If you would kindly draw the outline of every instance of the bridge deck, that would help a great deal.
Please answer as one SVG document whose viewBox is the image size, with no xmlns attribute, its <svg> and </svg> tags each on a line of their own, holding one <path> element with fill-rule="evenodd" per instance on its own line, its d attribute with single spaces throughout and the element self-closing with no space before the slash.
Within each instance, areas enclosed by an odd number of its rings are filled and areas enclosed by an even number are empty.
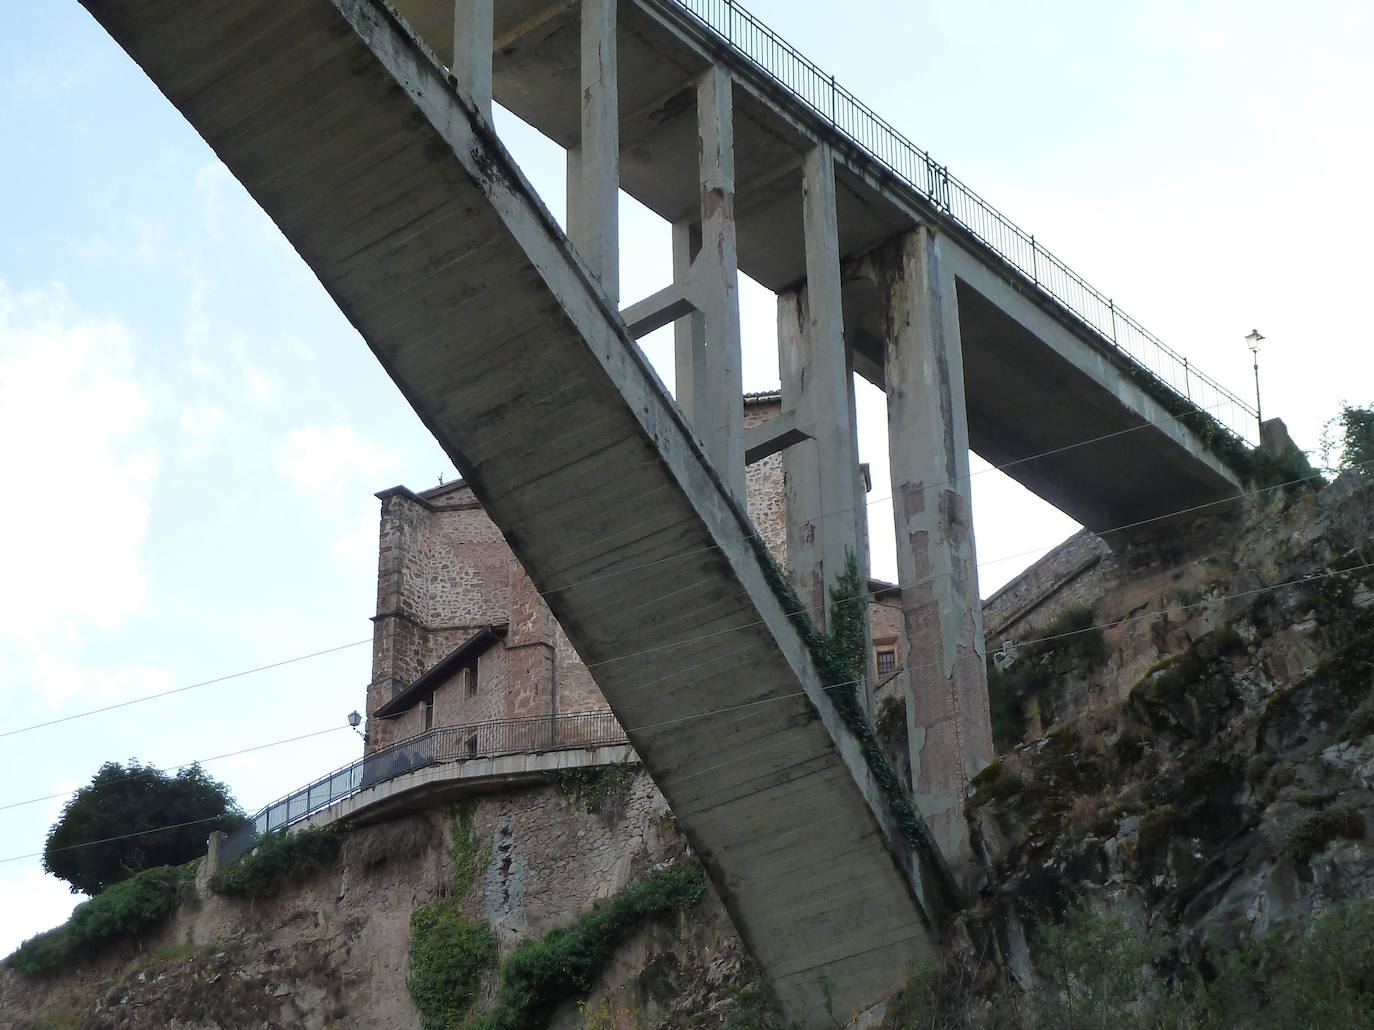
<svg viewBox="0 0 1374 1030">
<path fill-rule="evenodd" d="M 769 587 L 744 514 L 728 496 L 655 375 L 507 154 L 452 89 L 441 70 L 383 6 L 368 0 L 84 0 L 86 6 L 218 152 L 314 270 L 469 481 L 588 665 L 705 864 L 745 941 L 786 998 L 822 1024 L 818 983 L 823 976 L 834 984 L 836 1013 L 881 998 L 932 945 L 930 869 L 902 845 L 863 759 L 821 689 L 813 664 Z"/>
</svg>

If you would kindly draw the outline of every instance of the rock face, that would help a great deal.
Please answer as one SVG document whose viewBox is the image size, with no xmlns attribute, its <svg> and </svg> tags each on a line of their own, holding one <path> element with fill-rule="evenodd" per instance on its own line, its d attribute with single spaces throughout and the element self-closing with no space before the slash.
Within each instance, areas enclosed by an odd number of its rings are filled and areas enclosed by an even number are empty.
<svg viewBox="0 0 1374 1030">
<path fill-rule="evenodd" d="M 228 1030 L 232 1028 L 402 1028 L 422 1025 L 407 986 L 411 912 L 448 894 L 454 879 L 450 840 L 454 816 L 448 809 L 423 811 L 349 832 L 333 866 L 266 897 L 241 901 L 205 891 L 186 902 L 163 929 L 141 940 L 121 942 L 51 975 L 31 977 L 0 969 L 0 1028 L 176 1028 L 180 1030 Z M 687 845 L 648 776 L 634 771 L 604 793 L 591 813 L 584 799 L 550 784 L 473 799 L 473 828 L 481 840 L 480 868 L 458 906 L 469 919 L 490 922 L 504 955 L 520 940 L 566 923 L 640 874 L 690 855 Z M 685 1025 L 688 1014 L 710 1013 L 728 999 L 731 987 L 750 980 L 748 960 L 719 901 L 709 892 L 689 913 L 672 923 L 651 925 L 628 937 L 580 1010 L 571 1002 L 556 1018 L 556 1025 L 582 1025 L 584 1012 L 602 1014 L 598 1026 L 622 1025 L 628 1012 L 641 1021 L 649 1014 L 664 1025 Z M 489 974 L 477 1006 L 491 1003 L 496 978 Z"/>
<path fill-rule="evenodd" d="M 1085 900 L 1175 941 L 1177 961 L 1189 965 L 1289 920 L 1305 927 L 1335 904 L 1369 895 L 1374 887 L 1374 845 L 1367 832 L 1374 809 L 1374 551 L 1374 482 L 1350 473 L 1320 492 L 1268 493 L 1261 505 L 1172 524 L 1113 553 L 1058 564 L 1073 570 L 1057 592 L 1038 583 L 1038 608 L 1002 632 L 1017 642 L 993 685 L 1008 750 L 978 780 L 969 805 L 987 876 L 969 933 L 1029 983 L 1026 941 L 1031 924 L 1060 919 L 1068 906 Z"/>
</svg>

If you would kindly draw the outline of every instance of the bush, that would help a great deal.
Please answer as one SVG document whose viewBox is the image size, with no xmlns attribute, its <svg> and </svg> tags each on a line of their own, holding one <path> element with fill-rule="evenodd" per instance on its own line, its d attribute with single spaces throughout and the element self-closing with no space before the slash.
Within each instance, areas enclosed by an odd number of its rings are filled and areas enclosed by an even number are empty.
<svg viewBox="0 0 1374 1030">
<path fill-rule="evenodd" d="M 1034 936 L 1038 945 L 1037 963 L 1047 984 L 1041 1000 L 1041 1021 L 1036 1025 L 1051 1030 L 1075 1030 L 1092 1027 L 1124 1028 L 1149 1025 L 1148 1013 L 1152 1003 L 1150 964 L 1162 950 L 1162 942 L 1153 936 L 1136 932 L 1119 916 L 1100 916 L 1084 903 L 1070 908 L 1062 925 L 1041 925 Z"/>
<path fill-rule="evenodd" d="M 86 787 L 81 788 L 66 804 L 61 816 L 49 831 L 43 854 L 43 869 L 71 883 L 72 890 L 93 896 L 147 868 L 178 865 L 205 853 L 205 837 L 215 829 L 231 832 L 245 820 L 225 787 L 194 764 L 172 776 L 132 760 L 126 767 L 112 761 L 104 764 Z"/>
<path fill-rule="evenodd" d="M 1290 855 L 1297 861 L 1305 861 L 1325 847 L 1330 842 L 1342 837 L 1354 839 L 1363 838 L 1365 831 L 1365 820 L 1362 812 L 1352 806 L 1336 806 L 1316 813 L 1302 821 L 1286 835 L 1285 842 Z"/>
<path fill-rule="evenodd" d="M 1358 407 L 1343 403 L 1341 412 L 1327 423 L 1323 430 L 1321 444 L 1323 462 L 1331 471 L 1336 472 L 1350 468 L 1357 468 L 1362 474 L 1374 476 L 1374 406 Z"/>
<path fill-rule="evenodd" d="M 559 1003 L 590 990 L 592 980 L 612 955 L 616 946 L 631 932 L 644 923 L 694 905 L 706 889 L 700 872 L 692 867 L 674 866 L 633 881 L 604 906 L 586 914 L 572 925 L 551 930 L 541 938 L 523 940 L 501 966 L 501 982 L 494 1009 L 466 1025 L 472 1030 L 543 1030 Z"/>
<path fill-rule="evenodd" d="M 48 972 L 61 966 L 78 953 L 85 953 L 108 941 L 133 935 L 165 919 L 174 909 L 194 881 L 196 863 L 182 866 L 149 869 L 110 887 L 99 895 L 78 906 L 64 925 L 26 940 L 5 962 L 19 972 L 31 974 Z"/>
<path fill-rule="evenodd" d="M 423 1030 L 449 1030 L 466 1017 L 476 996 L 483 974 L 496 963 L 498 956 L 497 942 L 490 928 L 484 924 L 474 924 L 464 918 L 445 900 L 416 909 L 411 918 L 410 969 L 407 981 L 411 997 L 420 1013 Z"/>
<path fill-rule="evenodd" d="M 325 827 L 294 832 L 279 830 L 264 835 L 253 849 L 227 865 L 211 878 L 210 885 L 215 892 L 229 896 L 258 897 L 274 894 L 289 882 L 302 879 L 331 866 L 337 859 L 347 826 L 338 823 Z"/>
</svg>

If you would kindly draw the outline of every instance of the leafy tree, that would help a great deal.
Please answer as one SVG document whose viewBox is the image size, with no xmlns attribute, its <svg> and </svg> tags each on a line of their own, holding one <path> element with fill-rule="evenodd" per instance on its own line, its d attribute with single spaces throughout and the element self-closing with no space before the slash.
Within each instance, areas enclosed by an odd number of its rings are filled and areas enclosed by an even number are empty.
<svg viewBox="0 0 1374 1030">
<path fill-rule="evenodd" d="M 1343 404 L 1340 414 L 1327 422 L 1322 432 L 1321 448 L 1324 462 L 1333 473 L 1346 468 L 1357 467 L 1366 475 L 1374 475 L 1374 405 L 1363 407 Z"/>
<path fill-rule="evenodd" d="M 172 776 L 131 759 L 126 767 L 114 761 L 103 764 L 89 785 L 78 790 L 48 833 L 42 860 L 45 870 L 69 882 L 73 893 L 83 892 L 92 896 L 146 869 L 183 863 L 204 852 L 206 836 L 215 829 L 230 831 L 241 825 L 245 818 L 224 784 L 213 779 L 196 763 Z"/>
</svg>

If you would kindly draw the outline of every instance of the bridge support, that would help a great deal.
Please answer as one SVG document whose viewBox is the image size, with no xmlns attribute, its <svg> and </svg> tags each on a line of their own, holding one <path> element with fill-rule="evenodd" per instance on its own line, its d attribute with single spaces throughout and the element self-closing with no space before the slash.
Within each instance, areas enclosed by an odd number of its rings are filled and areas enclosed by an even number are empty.
<svg viewBox="0 0 1374 1030">
<path fill-rule="evenodd" d="M 581 0 L 580 17 L 581 47 L 581 117 L 580 142 L 567 154 L 567 233 L 587 267 L 598 280 L 613 306 L 619 299 L 618 250 L 619 140 L 617 70 L 616 0 Z"/>
<path fill-rule="evenodd" d="M 941 260 L 939 237 L 922 225 L 889 244 L 878 257 L 879 277 L 884 289 L 886 338 L 885 363 L 891 480 L 904 625 L 908 732 L 915 800 L 952 869 L 965 882 L 972 874 L 972 856 L 963 806 L 969 781 L 994 757 L 988 704 L 983 632 L 971 514 L 967 429 L 962 354 L 954 279 Z"/>
<path fill-rule="evenodd" d="M 865 493 L 859 466 L 852 375 L 844 341 L 833 156 L 824 144 L 809 151 L 803 163 L 803 221 L 806 269 L 805 287 L 778 296 L 779 365 L 782 387 L 782 407 L 813 435 L 785 450 L 783 462 L 786 487 L 788 563 L 794 585 L 818 626 L 826 626 L 829 591 L 843 573 L 850 552 L 858 558 L 862 590 L 867 585 L 867 552 L 863 520 Z"/>
<path fill-rule="evenodd" d="M 472 100 L 490 124 L 492 117 L 492 49 L 494 18 L 493 0 L 454 0 L 453 37 L 454 56 L 451 68 L 459 92 Z"/>
<path fill-rule="evenodd" d="M 675 354 L 678 401 L 734 497 L 745 503 L 745 470 L 742 398 L 743 390 L 736 235 L 734 210 L 735 192 L 732 83 L 727 70 L 715 64 L 696 80 L 699 169 L 699 223 L 681 222 L 673 226 L 673 260 L 675 280 L 689 284 L 696 310 L 675 325 Z"/>
</svg>

